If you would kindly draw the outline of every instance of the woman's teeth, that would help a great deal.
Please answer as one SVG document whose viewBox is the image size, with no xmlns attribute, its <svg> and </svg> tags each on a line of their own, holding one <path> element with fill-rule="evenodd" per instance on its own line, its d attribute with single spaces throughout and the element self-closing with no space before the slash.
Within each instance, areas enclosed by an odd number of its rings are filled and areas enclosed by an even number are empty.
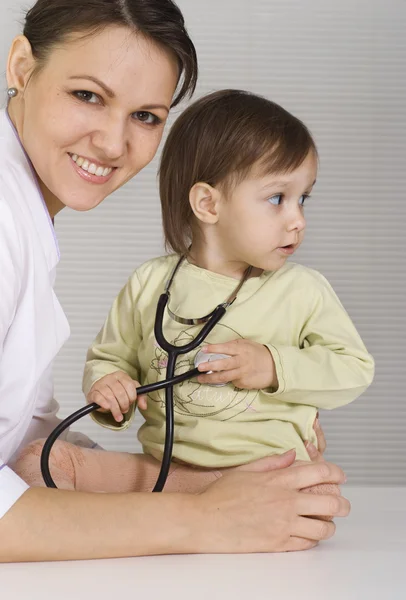
<svg viewBox="0 0 406 600">
<path fill-rule="evenodd" d="M 92 163 L 80 156 L 74 154 L 70 155 L 73 161 L 81 168 L 90 174 L 95 175 L 101 177 L 105 177 L 110 174 L 113 170 L 113 168 L 107 167 L 98 166 Z"/>
</svg>

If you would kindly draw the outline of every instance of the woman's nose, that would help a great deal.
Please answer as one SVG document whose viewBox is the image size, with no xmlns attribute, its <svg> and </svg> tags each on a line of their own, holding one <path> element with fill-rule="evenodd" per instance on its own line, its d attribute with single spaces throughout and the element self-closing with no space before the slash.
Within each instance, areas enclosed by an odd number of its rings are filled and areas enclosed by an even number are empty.
<svg viewBox="0 0 406 600">
<path fill-rule="evenodd" d="M 103 127 L 98 129 L 93 135 L 92 139 L 93 145 L 101 151 L 105 157 L 111 161 L 117 161 L 125 155 L 127 144 L 126 128 L 125 123 L 117 120 L 109 120 Z"/>
</svg>

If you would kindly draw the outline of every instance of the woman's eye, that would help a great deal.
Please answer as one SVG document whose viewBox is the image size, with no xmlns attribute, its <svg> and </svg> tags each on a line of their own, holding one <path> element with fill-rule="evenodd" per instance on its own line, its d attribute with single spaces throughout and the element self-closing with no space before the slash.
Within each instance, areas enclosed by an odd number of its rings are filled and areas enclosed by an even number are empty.
<svg viewBox="0 0 406 600">
<path fill-rule="evenodd" d="M 159 118 L 155 115 L 147 111 L 137 111 L 134 115 L 137 120 L 148 125 L 157 125 L 161 123 L 161 119 Z"/>
<path fill-rule="evenodd" d="M 78 91 L 73 92 L 74 96 L 86 103 L 99 103 L 99 99 L 97 95 L 94 93 L 88 91 L 82 90 Z"/>
<path fill-rule="evenodd" d="M 280 205 L 280 204 L 282 200 L 282 194 L 277 194 L 268 199 L 268 203 L 269 202 L 274 205 Z"/>
</svg>

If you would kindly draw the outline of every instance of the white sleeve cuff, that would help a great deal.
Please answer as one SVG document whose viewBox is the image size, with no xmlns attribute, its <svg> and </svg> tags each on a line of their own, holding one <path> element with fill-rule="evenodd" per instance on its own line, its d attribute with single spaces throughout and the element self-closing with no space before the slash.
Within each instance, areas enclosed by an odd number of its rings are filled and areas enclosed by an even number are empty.
<svg viewBox="0 0 406 600">
<path fill-rule="evenodd" d="M 15 503 L 27 490 L 30 487 L 10 469 L 0 461 L 0 518 L 2 518 Z"/>
</svg>

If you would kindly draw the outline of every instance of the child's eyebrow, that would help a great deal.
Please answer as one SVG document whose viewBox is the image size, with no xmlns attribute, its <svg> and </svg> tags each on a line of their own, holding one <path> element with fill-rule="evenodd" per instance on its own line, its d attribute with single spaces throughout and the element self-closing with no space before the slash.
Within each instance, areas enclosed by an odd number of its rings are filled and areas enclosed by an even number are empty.
<svg viewBox="0 0 406 600">
<path fill-rule="evenodd" d="M 261 188 L 261 191 L 269 188 L 276 187 L 285 187 L 290 183 L 286 181 L 273 181 L 269 183 L 268 183 Z"/>
<path fill-rule="evenodd" d="M 268 189 L 278 187 L 285 187 L 287 186 L 292 182 L 288 181 L 284 181 L 280 180 L 278 181 L 273 181 L 265 185 L 261 188 L 261 191 L 265 191 Z M 306 189 L 312 188 L 316 183 L 316 178 L 312 183 L 307 186 L 306 185 Z"/>
</svg>

